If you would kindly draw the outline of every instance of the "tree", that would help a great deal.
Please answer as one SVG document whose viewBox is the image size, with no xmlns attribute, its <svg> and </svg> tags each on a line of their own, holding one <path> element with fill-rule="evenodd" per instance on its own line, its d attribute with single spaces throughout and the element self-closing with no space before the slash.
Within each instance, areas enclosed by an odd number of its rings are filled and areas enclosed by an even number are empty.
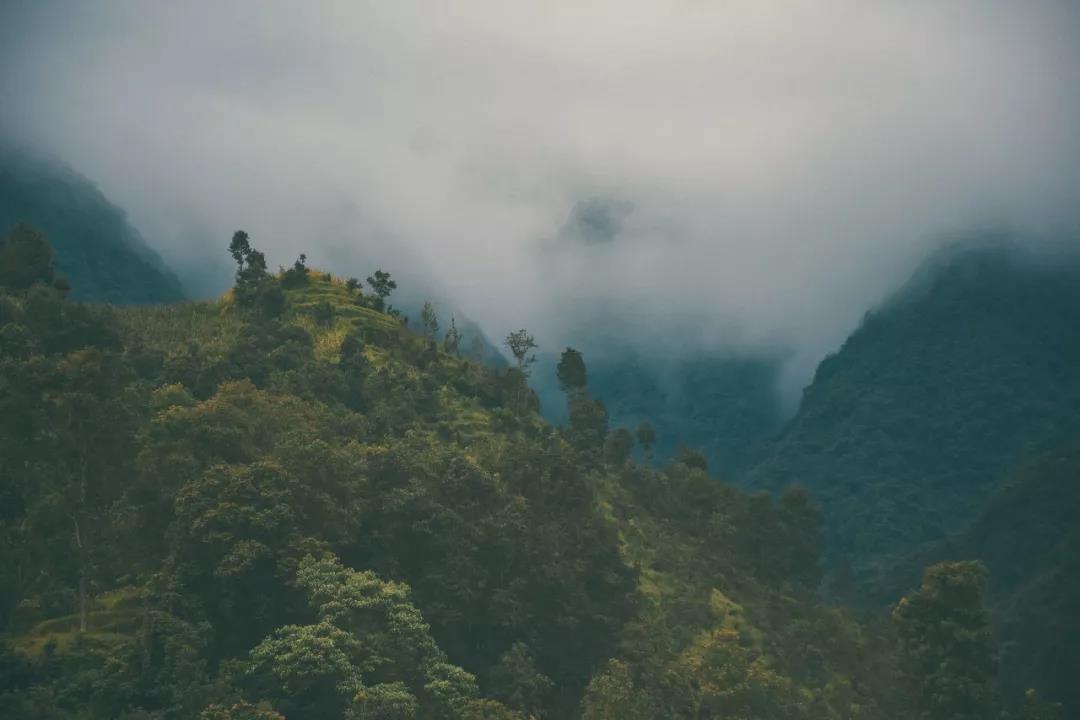
<svg viewBox="0 0 1080 720">
<path fill-rule="evenodd" d="M 375 271 L 374 275 L 367 277 L 366 281 L 376 296 L 375 305 L 375 309 L 382 311 L 386 306 L 386 299 L 397 287 L 397 283 L 391 279 L 391 274 L 380 269 Z"/>
<path fill-rule="evenodd" d="M 25 224 L 17 224 L 7 237 L 0 241 L 0 285 L 17 290 L 25 289 L 37 283 L 48 284 L 54 282 L 53 252 L 44 234 Z"/>
<path fill-rule="evenodd" d="M 430 339 L 435 339 L 439 328 L 438 317 L 430 301 L 425 301 L 422 307 L 421 314 L 421 320 L 424 336 Z"/>
<path fill-rule="evenodd" d="M 529 368 L 535 361 L 535 355 L 529 352 L 538 347 L 534 339 L 525 329 L 521 329 L 508 335 L 504 343 L 510 350 L 515 360 L 516 366 L 516 375 L 512 369 L 505 377 L 507 381 L 513 382 L 513 389 L 512 394 L 515 412 L 520 413 L 524 408 L 529 391 L 527 381 L 530 373 Z"/>
<path fill-rule="evenodd" d="M 706 472 L 708 467 L 708 462 L 704 455 L 700 452 L 691 448 L 685 444 L 680 444 L 675 453 L 674 457 L 674 461 L 685 465 L 690 468 L 696 468 Z"/>
<path fill-rule="evenodd" d="M 291 268 L 282 271 L 282 276 L 281 283 L 284 288 L 296 288 L 303 287 L 309 284 L 310 280 L 306 263 L 306 254 L 301 253 Z"/>
<path fill-rule="evenodd" d="M 581 707 L 581 720 L 648 720 L 656 716 L 649 706 L 648 697 L 636 688 L 629 665 L 619 660 L 610 660 L 602 671 L 593 677 L 586 688 Z"/>
<path fill-rule="evenodd" d="M 260 316 L 266 318 L 278 317 L 284 311 L 285 297 L 280 284 L 268 274 L 265 256 L 259 251 L 254 249 L 250 243 L 248 233 L 238 229 L 234 234 L 229 247 L 229 252 L 237 263 L 238 267 L 235 279 L 234 296 L 238 305 L 243 308 L 253 310 Z"/>
<path fill-rule="evenodd" d="M 629 457 L 634 445 L 634 436 L 630 431 L 624 428 L 620 428 L 609 434 L 605 442 L 604 450 L 605 460 L 608 464 L 615 466 L 619 466 L 626 462 Z"/>
<path fill-rule="evenodd" d="M 332 327 L 335 315 L 335 306 L 328 301 L 322 301 L 314 305 L 311 309 L 311 315 L 316 324 L 322 327 Z"/>
<path fill-rule="evenodd" d="M 807 716 L 798 688 L 787 678 L 778 674 L 754 651 L 744 646 L 737 631 L 726 629 L 704 631 L 669 667 L 661 678 L 667 690 L 666 708 L 658 717 L 701 718 L 745 718 L 749 720 L 805 720 Z"/>
<path fill-rule="evenodd" d="M 238 266 L 238 272 L 242 270 L 252 250 L 249 240 L 249 234 L 242 230 L 237 230 L 233 235 L 228 249 Z"/>
<path fill-rule="evenodd" d="M 979 561 L 941 562 L 926 569 L 921 587 L 900 601 L 892 614 L 899 636 L 902 667 L 918 720 L 984 720 L 993 716 L 995 707 L 994 683 L 997 667 L 995 645 L 991 632 L 988 611 L 982 606 L 987 571 Z"/>
<path fill-rule="evenodd" d="M 552 680 L 538 670 L 527 645 L 521 642 L 516 642 L 501 656 L 499 663 L 491 670 L 491 681 L 496 699 L 501 700 L 507 707 L 523 711 L 537 716 L 546 705 L 546 700 L 553 688 Z"/>
<path fill-rule="evenodd" d="M 461 338 L 461 333 L 457 330 L 454 317 L 452 315 L 451 320 L 451 324 L 444 337 L 443 344 L 444 351 L 458 357 Z"/>
<path fill-rule="evenodd" d="M 636 434 L 638 443 L 642 446 L 647 458 L 651 460 L 652 456 L 652 449 L 656 441 L 656 430 L 649 422 L 643 422 L 638 426 Z"/>
<path fill-rule="evenodd" d="M 535 362 L 535 355 L 530 355 L 530 351 L 538 347 L 533 337 L 524 328 L 517 331 L 510 333 L 505 340 L 504 343 L 510 350 L 515 360 L 518 370 L 523 376 L 528 377 L 529 372 L 528 367 Z"/>
<path fill-rule="evenodd" d="M 587 378 L 586 367 L 581 353 L 573 348 L 567 347 L 563 352 L 557 367 L 557 378 L 561 389 L 566 392 L 582 389 L 586 386 Z"/>
<path fill-rule="evenodd" d="M 333 717 L 366 718 L 457 718 L 478 692 L 473 676 L 450 664 L 431 636 L 429 627 L 410 599 L 407 585 L 379 579 L 373 572 L 347 569 L 331 554 L 317 560 L 309 555 L 300 562 L 295 582 L 304 591 L 317 619 L 315 623 L 281 627 L 251 651 L 247 674 L 258 690 L 272 697 L 289 718 L 321 718 Z"/>
<path fill-rule="evenodd" d="M 351 293 L 355 293 L 361 289 L 361 284 L 359 280 L 354 277 L 349 277 L 345 284 L 346 290 Z"/>
<path fill-rule="evenodd" d="M 607 434 L 608 426 L 608 413 L 603 403 L 593 398 L 584 390 L 577 390 L 569 394 L 568 399 L 569 423 L 573 438 L 573 442 L 580 448 L 601 446 Z"/>
</svg>

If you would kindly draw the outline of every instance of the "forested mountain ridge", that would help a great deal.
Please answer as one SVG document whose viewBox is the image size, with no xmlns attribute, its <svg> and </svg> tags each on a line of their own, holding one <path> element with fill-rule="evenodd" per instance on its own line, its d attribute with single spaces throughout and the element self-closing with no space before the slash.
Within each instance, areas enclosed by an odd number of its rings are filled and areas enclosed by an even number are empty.
<svg viewBox="0 0 1080 720">
<path fill-rule="evenodd" d="M 0 146 L 0 234 L 5 234 L 19 223 L 27 223 L 46 233 L 56 253 L 57 269 L 71 281 L 73 298 L 125 304 L 178 301 L 185 296 L 180 282 L 130 224 L 122 210 L 111 203 L 93 183 L 68 168 L 25 151 L 18 151 Z"/>
<path fill-rule="evenodd" d="M 822 361 L 794 419 L 748 477 L 750 486 L 775 488 L 796 478 L 825 509 L 827 549 L 833 559 L 863 566 L 883 556 L 908 553 L 958 532 L 973 522 L 1008 475 L 1026 460 L 1064 440 L 1080 418 L 1080 261 L 1070 256 L 1049 259 L 1026 255 L 1008 243 L 959 247 L 934 258 L 887 305 L 871 313 L 836 353 Z"/>
<path fill-rule="evenodd" d="M 941 563 L 898 607 L 892 623 L 865 622 L 816 601 L 821 516 L 803 491 L 748 495 L 707 475 L 705 458 L 689 451 L 659 471 L 630 460 L 635 434 L 608 426 L 606 411 L 590 394 L 583 358 L 568 350 L 558 368 L 571 419 L 562 430 L 542 422 L 527 382 L 535 340 L 523 330 L 507 338 L 515 366 L 500 372 L 463 358 L 456 333 L 439 334 L 436 310 L 428 306 L 413 331 L 388 306 L 396 283 L 382 270 L 363 281 L 338 279 L 306 268 L 303 256 L 281 274 L 270 274 L 264 256 L 238 231 L 229 249 L 237 263 L 236 286 L 220 301 L 148 307 L 85 305 L 66 300 L 40 233 L 8 237 L 0 250 L 19 260 L 20 270 L 0 277 L 0 472 L 3 476 L 0 712 L 10 718 L 462 718 L 744 718 L 819 720 L 908 718 L 913 704 L 933 718 L 998 717 L 992 640 L 981 600 L 983 571 L 967 563 Z M 1053 710 L 1029 697 L 1017 718 Z"/>
</svg>

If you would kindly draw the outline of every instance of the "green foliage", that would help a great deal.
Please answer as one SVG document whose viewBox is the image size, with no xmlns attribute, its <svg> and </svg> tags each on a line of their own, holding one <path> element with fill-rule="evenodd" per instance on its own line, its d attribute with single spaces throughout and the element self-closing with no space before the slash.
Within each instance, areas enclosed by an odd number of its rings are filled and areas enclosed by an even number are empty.
<svg viewBox="0 0 1080 720">
<path fill-rule="evenodd" d="M 343 567 L 333 555 L 317 560 L 309 556 L 300 563 L 296 580 L 315 612 L 314 624 L 281 627 L 252 650 L 246 674 L 258 693 L 275 698 L 275 706 L 285 709 L 288 717 L 305 718 L 342 717 L 369 718 L 456 717 L 477 692 L 473 676 L 448 664 L 432 637 L 419 611 L 410 603 L 407 586 L 380 580 L 372 572 L 359 572 Z"/>
<path fill-rule="evenodd" d="M 381 311 L 386 308 L 386 299 L 397 287 L 396 281 L 392 280 L 390 273 L 380 270 L 375 271 L 374 276 L 369 276 L 366 280 L 369 286 L 375 294 L 375 300 L 374 309 Z"/>
<path fill-rule="evenodd" d="M 557 376 L 560 388 L 565 392 L 583 389 L 587 383 L 587 370 L 581 353 L 573 348 L 567 347 L 563 352 L 557 367 Z"/>
<path fill-rule="evenodd" d="M 509 334 L 504 342 L 514 358 L 519 372 L 524 376 L 528 376 L 528 369 L 535 361 L 535 356 L 529 353 L 538 347 L 533 337 L 524 328 Z"/>
<path fill-rule="evenodd" d="M 909 697 L 913 702 L 913 709 L 921 720 L 974 720 L 990 717 L 995 706 L 993 682 L 997 668 L 994 644 L 989 625 L 989 615 L 982 605 L 986 574 L 985 568 L 977 562 L 949 562 L 935 565 L 927 570 L 920 589 L 901 600 L 893 612 L 900 639 L 902 667 L 911 691 Z"/>
<path fill-rule="evenodd" d="M 634 445 L 634 435 L 628 430 L 624 428 L 619 428 L 607 436 L 604 447 L 604 456 L 605 460 L 608 464 L 617 466 L 626 462 L 629 457 Z"/>
<path fill-rule="evenodd" d="M 490 672 L 490 684 L 496 698 L 503 701 L 507 707 L 519 710 L 531 715 L 540 715 L 548 703 L 548 698 L 553 688 L 552 680 L 538 670 L 527 645 L 517 641 L 500 658 L 498 663 Z"/>
<path fill-rule="evenodd" d="M 309 284 L 309 273 L 306 263 L 306 254 L 300 254 L 298 258 L 290 268 L 281 271 L 281 284 L 284 289 L 292 289 L 301 288 Z"/>
<path fill-rule="evenodd" d="M 77 305 L 46 284 L 0 292 L 0 625 L 0 712 L 4 717 L 176 719 L 371 718 L 465 719 L 713 717 L 886 720 L 906 716 L 893 678 L 916 644 L 899 653 L 888 629 L 817 603 L 822 516 L 805 491 L 747 495 L 707 474 L 705 459 L 688 453 L 658 472 L 629 458 L 636 436 L 625 428 L 608 432 L 607 411 L 582 387 L 570 387 L 571 422 L 561 429 L 543 423 L 525 378 L 535 341 L 522 331 L 514 369 L 496 370 L 458 358 L 454 348 L 410 331 L 347 283 L 304 269 L 306 283 L 273 277 L 246 235 L 238 233 L 230 247 L 238 266 L 235 291 L 219 302 L 148 309 Z M 369 283 L 380 302 L 394 288 L 381 270 Z M 636 438 L 649 451 L 656 437 L 643 425 Z M 901 638 L 929 624 L 911 618 Z M 312 317 L 324 303 L 333 309 L 326 319 Z M 266 313 L 262 297 L 281 305 Z"/>
<path fill-rule="evenodd" d="M 51 249 L 43 234 L 24 224 L 18 224 L 6 237 L 0 240 L 0 285 L 14 290 L 24 290 L 37 283 L 50 284 L 54 281 L 53 256 Z"/>
<path fill-rule="evenodd" d="M 263 703 L 256 705 L 243 701 L 228 705 L 210 705 L 201 712 L 198 720 L 284 720 L 284 716 L 276 712 Z"/>
<path fill-rule="evenodd" d="M 648 720 L 655 717 L 648 697 L 635 686 L 630 667 L 625 662 L 611 659 L 603 671 L 594 676 L 587 687 L 582 701 L 581 716 L 582 720 Z"/>
<path fill-rule="evenodd" d="M 438 318 L 433 306 L 429 301 L 425 301 L 421 310 L 421 322 L 424 335 L 432 341 L 437 337 L 439 327 Z"/>
<path fill-rule="evenodd" d="M 569 426 L 575 443 L 581 447 L 598 447 L 602 445 L 607 435 L 608 427 L 608 413 L 602 402 L 594 399 L 584 390 L 571 392 L 568 396 Z"/>
</svg>

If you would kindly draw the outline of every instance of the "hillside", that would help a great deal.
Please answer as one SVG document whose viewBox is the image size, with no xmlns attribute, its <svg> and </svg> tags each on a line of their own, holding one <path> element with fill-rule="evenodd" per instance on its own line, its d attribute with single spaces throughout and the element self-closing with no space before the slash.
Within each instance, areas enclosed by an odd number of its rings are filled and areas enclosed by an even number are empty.
<svg viewBox="0 0 1080 720">
<path fill-rule="evenodd" d="M 983 512 L 989 499 L 1018 465 L 1066 438 L 1080 416 L 1080 264 L 1069 257 L 1046 261 L 1020 254 L 1002 243 L 955 249 L 931 260 L 891 302 L 870 314 L 839 351 L 821 363 L 797 413 L 763 461 L 748 475 L 751 485 L 772 489 L 797 480 L 825 510 L 827 551 L 835 561 L 852 563 L 858 570 L 885 556 L 908 553 L 964 529 Z"/>
<path fill-rule="evenodd" d="M 111 203 L 90 181 L 67 168 L 27 153 L 0 147 L 0 235 L 6 234 L 18 223 L 28 224 L 47 234 L 56 254 L 58 269 L 71 281 L 74 299 L 130 304 L 178 301 L 184 297 L 180 283 L 127 220 L 123 211 Z"/>
<path fill-rule="evenodd" d="M 231 249 L 239 264 L 235 288 L 219 301 L 143 307 L 75 304 L 51 287 L 47 251 L 19 254 L 33 263 L 0 298 L 0 470 L 5 478 L 0 531 L 1 715 L 10 718 L 597 718 L 892 718 L 898 705 L 893 671 L 900 659 L 888 625 L 865 625 L 814 600 L 820 515 L 801 492 L 749 496 L 708 476 L 693 456 L 657 471 L 628 459 L 634 441 L 603 423 L 557 429 L 543 422 L 519 367 L 498 371 L 462 358 L 453 341 L 410 331 L 386 307 L 390 276 L 378 274 L 362 288 L 297 264 L 278 276 L 267 274 L 265 258 L 238 232 Z M 593 400 L 582 388 L 574 401 L 586 409 Z"/>
</svg>

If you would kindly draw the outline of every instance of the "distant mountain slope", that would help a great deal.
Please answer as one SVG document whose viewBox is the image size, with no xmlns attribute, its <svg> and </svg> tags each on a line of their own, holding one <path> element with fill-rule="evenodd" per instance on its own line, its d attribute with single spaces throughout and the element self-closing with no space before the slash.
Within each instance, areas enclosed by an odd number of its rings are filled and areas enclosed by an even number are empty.
<svg viewBox="0 0 1080 720">
<path fill-rule="evenodd" d="M 798 412 L 766 458 L 750 473 L 750 483 L 770 489 L 794 482 L 804 484 L 825 508 L 827 546 L 833 556 L 851 560 L 857 567 L 884 555 L 910 552 L 972 523 L 1009 472 L 1025 459 L 1059 441 L 1080 416 L 1080 267 L 1075 260 L 1042 262 L 997 244 L 954 250 L 930 261 L 894 300 L 869 316 L 838 352 L 822 362 Z"/>
<path fill-rule="evenodd" d="M 984 560 L 991 572 L 991 598 L 999 618 L 999 635 L 1003 651 L 1003 677 L 1016 685 L 1040 686 L 1047 696 L 1074 710 L 1080 709 L 1080 689 L 1075 682 L 1075 669 L 1080 666 L 1080 619 L 1076 611 L 1080 602 L 1080 434 L 1024 466 L 993 501 L 965 535 L 960 545 L 971 556 Z"/>
<path fill-rule="evenodd" d="M 735 479 L 758 458 L 757 453 L 767 440 L 781 428 L 783 420 L 777 390 L 778 360 L 765 356 L 708 355 L 703 353 L 689 357 L 660 360 L 642 357 L 629 350 L 617 354 L 610 346 L 595 355 L 584 345 L 590 391 L 607 406 L 610 426 L 634 429 L 646 421 L 655 427 L 657 438 L 652 454 L 657 463 L 669 459 L 681 443 L 704 453 L 711 470 L 728 480 Z M 539 394 L 544 415 L 552 423 L 566 422 L 566 398 L 555 383 L 554 358 L 543 357 L 531 382 Z"/>
<path fill-rule="evenodd" d="M 779 364 L 767 358 L 739 357 L 687 358 L 662 371 L 632 362 L 601 364 L 593 370 L 590 381 L 594 393 L 607 404 L 614 425 L 634 426 L 643 421 L 651 422 L 657 429 L 656 457 L 669 458 L 680 443 L 685 443 L 706 455 L 712 468 L 726 478 L 736 476 L 745 469 L 764 440 L 779 429 L 782 420 L 776 390 Z"/>
<path fill-rule="evenodd" d="M 121 304 L 169 302 L 184 298 L 180 283 L 128 222 L 123 211 L 111 203 L 90 181 L 67 168 L 22 152 L 0 149 L 0 233 L 6 233 L 17 223 L 24 222 L 44 232 L 55 250 L 58 269 L 70 279 L 75 299 L 106 301 Z"/>
<path fill-rule="evenodd" d="M 1074 718 L 1080 710 L 1080 689 L 1073 680 L 1073 669 L 1080 666 L 1080 619 L 1075 611 L 1080 602 L 1080 433 L 1074 433 L 1064 442 L 1025 463 L 1007 479 L 1000 491 L 986 501 L 986 507 L 972 524 L 959 534 L 901 559 L 890 558 L 879 565 L 872 581 L 876 601 L 889 603 L 890 593 L 911 585 L 926 566 L 950 558 L 971 558 L 981 560 L 990 571 L 989 595 L 1002 654 L 1001 675 L 1007 688 L 1037 687 L 1046 698 L 1063 703 Z"/>
</svg>

